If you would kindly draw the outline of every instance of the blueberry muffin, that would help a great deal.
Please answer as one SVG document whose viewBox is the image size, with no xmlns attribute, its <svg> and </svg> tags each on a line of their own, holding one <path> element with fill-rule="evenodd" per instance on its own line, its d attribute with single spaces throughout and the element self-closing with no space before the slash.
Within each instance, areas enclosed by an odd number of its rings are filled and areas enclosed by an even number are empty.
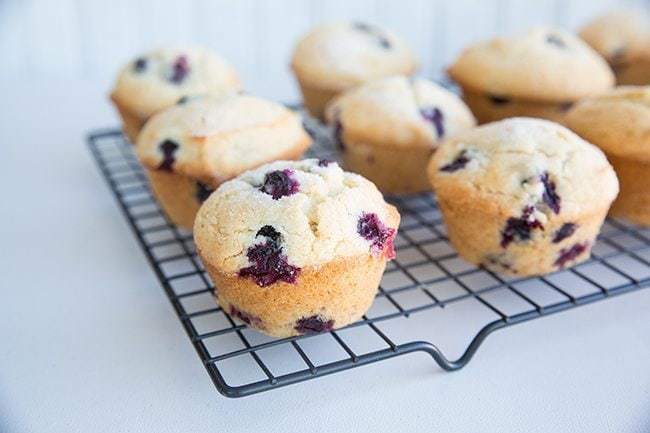
<svg viewBox="0 0 650 433">
<path fill-rule="evenodd" d="M 620 183 L 620 193 L 613 205 L 610 213 L 615 216 L 625 217 L 639 224 L 650 226 L 650 86 L 623 86 L 603 95 L 581 101 L 567 114 L 567 125 L 582 137 L 598 146 L 604 151 L 615 170 Z"/>
<path fill-rule="evenodd" d="M 464 99 L 480 123 L 518 116 L 540 117 L 560 122 L 573 103 L 582 98 L 607 91 L 614 83 L 614 75 L 604 59 L 579 38 L 560 30 L 539 28 L 519 36 L 495 39 L 478 43 L 464 50 L 447 73 L 462 87 Z"/>
<path fill-rule="evenodd" d="M 587 259 L 609 208 L 618 193 L 618 183 L 614 171 L 601 151 L 566 128 L 546 120 L 526 118 L 513 118 L 492 123 L 463 132 L 443 143 L 436 152 L 429 167 L 429 172 L 447 228 L 449 240 L 463 258 L 470 262 L 501 273 L 525 276 L 545 274 L 571 266 Z"/>
<path fill-rule="evenodd" d="M 131 142 L 135 143 L 140 130 L 149 117 L 160 110 L 173 105 L 180 99 L 184 97 L 202 94 L 218 95 L 229 92 L 237 92 L 240 88 L 240 82 L 233 68 L 222 59 L 207 49 L 195 47 L 163 49 L 144 54 L 128 63 L 121 71 L 114 88 L 110 96 L 122 118 L 124 131 Z"/>
<path fill-rule="evenodd" d="M 276 103 L 245 95 L 230 95 L 221 97 L 201 96 L 183 100 L 178 104 L 156 114 L 146 123 L 137 141 L 136 152 L 147 173 L 154 194 L 173 223 L 191 230 L 198 207 L 219 184 L 248 170 L 274 160 L 285 159 L 299 159 L 309 146 L 310 140 L 303 128 L 300 117 L 295 113 Z"/>
<path fill-rule="evenodd" d="M 339 93 L 354 86 L 373 79 L 393 75 L 410 75 L 417 69 L 416 61 L 411 51 L 404 41 L 389 31 L 370 25 L 358 22 L 319 25 L 299 41 L 294 51 L 291 65 L 302 92 L 305 106 L 313 116 L 322 119 L 325 106 L 329 100 Z"/>
<path fill-rule="evenodd" d="M 296 162 L 278 161 L 245 173 L 219 187 L 202 206 L 195 221 L 194 237 L 198 252 L 216 288 L 218 301 L 224 311 L 256 329 L 271 336 L 281 337 L 329 331 L 358 320 L 369 308 L 374 298 L 387 261 L 394 257 L 393 242 L 400 218 L 396 208 L 384 202 L 381 194 L 372 183 L 358 175 L 345 172 L 333 161 L 309 159 Z"/>
<path fill-rule="evenodd" d="M 645 13 L 628 11 L 619 11 L 610 13 L 600 17 L 590 23 L 580 31 L 580 36 L 608 61 L 615 73 L 618 84 L 630 84 L 645 85 L 650 84 L 650 20 Z"/>
<path fill-rule="evenodd" d="M 422 79 L 410 79 L 400 76 L 375 80 L 348 91 L 336 98 L 327 106 L 326 117 L 336 133 L 336 139 L 341 150 L 345 168 L 362 175 L 375 183 L 382 192 L 391 194 L 412 193 L 430 190 L 430 186 L 426 173 L 427 164 L 439 141 L 475 124 L 474 117 L 462 101 L 454 94 L 429 81 Z"/>
</svg>

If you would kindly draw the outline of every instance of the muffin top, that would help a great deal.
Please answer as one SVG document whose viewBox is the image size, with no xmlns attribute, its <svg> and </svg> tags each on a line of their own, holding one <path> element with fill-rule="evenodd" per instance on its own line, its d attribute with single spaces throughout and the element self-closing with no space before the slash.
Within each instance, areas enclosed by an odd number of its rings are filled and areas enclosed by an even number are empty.
<svg viewBox="0 0 650 433">
<path fill-rule="evenodd" d="M 404 41 L 389 31 L 367 24 L 356 22 L 346 22 L 322 25 L 317 27 L 300 40 L 294 50 L 292 61 L 292 68 L 302 82 L 317 87 L 338 91 L 378 77 L 401 74 L 409 75 L 415 71 L 417 63 L 410 49 Z"/>
<path fill-rule="evenodd" d="M 527 220 L 536 221 L 543 225 L 552 217 L 575 218 L 586 213 L 598 211 L 611 203 L 618 193 L 618 179 L 603 153 L 596 147 L 588 143 L 566 128 L 545 120 L 526 118 L 511 118 L 465 131 L 442 143 L 436 152 L 429 166 L 429 174 L 433 181 L 435 190 L 439 195 L 455 201 L 457 205 L 480 206 L 488 213 L 495 213 L 504 216 L 520 215 Z"/>
<path fill-rule="evenodd" d="M 162 109 L 174 104 L 183 96 L 203 94 L 219 95 L 225 92 L 237 92 L 240 88 L 240 82 L 233 68 L 210 50 L 198 47 L 161 49 L 143 55 L 133 60 L 121 70 L 111 96 L 114 101 L 140 117 L 145 118 Z"/>
<path fill-rule="evenodd" d="M 614 76 L 606 62 L 596 52 L 580 39 L 566 32 L 556 29 L 536 28 L 523 35 L 480 42 L 465 49 L 448 71 L 451 77 L 467 90 L 484 93 L 499 97 L 511 97 L 554 102 L 571 101 L 587 96 L 605 91 L 614 84 Z"/>
<path fill-rule="evenodd" d="M 338 97 L 327 106 L 326 115 L 328 122 L 336 124 L 345 141 L 350 142 L 358 141 L 380 145 L 395 146 L 421 146 L 434 148 L 439 140 L 475 125 L 475 119 L 463 102 L 453 93 L 427 80 L 421 79 L 410 79 L 403 76 L 393 76 L 372 81 L 350 90 Z"/>
<path fill-rule="evenodd" d="M 638 11 L 616 11 L 600 16 L 582 28 L 579 36 L 583 39 L 614 66 L 641 58 L 650 58 L 650 20 L 647 15 Z"/>
<path fill-rule="evenodd" d="M 195 221 L 194 238 L 202 258 L 221 272 L 251 278 L 261 286 L 269 285 L 277 281 L 294 282 L 301 269 L 308 267 L 317 267 L 337 259 L 370 254 L 392 258 L 394 254 L 392 243 L 399 221 L 397 210 L 385 202 L 381 194 L 372 183 L 361 176 L 343 171 L 335 162 L 313 159 L 294 162 L 277 161 L 247 172 L 221 185 L 202 206 Z"/>
<path fill-rule="evenodd" d="M 598 146 L 606 152 L 611 154 L 650 162 L 650 86 L 621 86 L 607 93 L 581 101 L 567 114 L 566 121 L 567 126 L 586 139 Z"/>
<path fill-rule="evenodd" d="M 297 114 L 277 103 L 246 95 L 233 95 L 219 97 L 201 96 L 183 99 L 177 104 L 157 113 L 148 120 L 139 136 L 136 146 L 136 152 L 141 162 L 149 168 L 170 171 L 218 184 L 256 166 L 273 160 L 299 156 L 310 144 L 310 138 L 303 129 L 301 119 Z"/>
</svg>

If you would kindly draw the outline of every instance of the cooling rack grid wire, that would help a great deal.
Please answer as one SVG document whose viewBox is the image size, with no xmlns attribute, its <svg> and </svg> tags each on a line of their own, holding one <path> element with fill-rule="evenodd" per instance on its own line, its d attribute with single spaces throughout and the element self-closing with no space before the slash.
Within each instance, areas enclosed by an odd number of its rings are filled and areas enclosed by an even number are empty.
<svg viewBox="0 0 650 433">
<path fill-rule="evenodd" d="M 400 209 L 402 220 L 396 242 L 397 258 L 388 264 L 378 295 L 370 311 L 359 321 L 345 328 L 324 334 L 281 339 L 266 337 L 235 321 L 217 307 L 212 296 L 214 288 L 195 251 L 191 233 L 177 228 L 169 222 L 151 194 L 144 174 L 129 144 L 118 129 L 92 132 L 88 137 L 88 146 L 110 188 L 198 354 L 219 392 L 228 397 L 241 397 L 417 351 L 428 353 L 442 369 L 452 372 L 465 366 L 488 335 L 495 330 L 650 286 L 650 229 L 642 229 L 611 218 L 605 224 L 590 261 L 573 268 L 540 278 L 508 278 L 464 262 L 449 245 L 439 211 L 432 193 L 388 199 Z M 316 139 L 309 156 L 338 159 L 327 130 L 306 119 L 306 126 Z"/>
</svg>

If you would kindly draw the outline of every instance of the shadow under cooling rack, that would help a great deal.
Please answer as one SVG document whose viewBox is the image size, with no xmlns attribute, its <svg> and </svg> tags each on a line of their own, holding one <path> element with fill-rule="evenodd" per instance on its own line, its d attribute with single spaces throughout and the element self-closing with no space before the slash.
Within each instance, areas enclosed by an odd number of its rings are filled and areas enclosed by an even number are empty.
<svg viewBox="0 0 650 433">
<path fill-rule="evenodd" d="M 216 306 L 212 294 L 214 288 L 196 253 L 191 233 L 177 228 L 169 222 L 151 194 L 144 174 L 129 144 L 117 129 L 93 132 L 88 138 L 89 148 L 198 354 L 219 392 L 228 397 L 241 397 L 417 351 L 427 352 L 444 370 L 451 371 L 464 367 L 488 335 L 498 329 L 645 287 L 650 285 L 650 232 L 616 220 L 607 220 L 594 248 L 592 259 L 576 267 L 539 278 L 508 278 L 469 264 L 458 257 L 447 241 L 445 229 L 433 195 L 427 194 L 389 199 L 401 212 L 402 220 L 396 242 L 397 258 L 388 264 L 375 302 L 363 319 L 342 329 L 323 334 L 280 339 L 266 337 L 235 321 Z M 315 140 L 309 156 L 338 159 L 327 131 L 312 123 L 306 123 Z"/>
</svg>

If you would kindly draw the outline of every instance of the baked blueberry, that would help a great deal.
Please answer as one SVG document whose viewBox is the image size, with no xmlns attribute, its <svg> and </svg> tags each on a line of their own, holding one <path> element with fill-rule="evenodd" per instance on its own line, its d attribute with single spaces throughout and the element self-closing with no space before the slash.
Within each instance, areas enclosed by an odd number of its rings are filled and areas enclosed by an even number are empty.
<svg viewBox="0 0 650 433">
<path fill-rule="evenodd" d="M 444 123 L 444 116 L 441 110 L 437 107 L 426 107 L 420 109 L 420 114 L 426 121 L 431 123 L 435 128 L 438 138 L 442 138 L 445 134 Z"/>
<path fill-rule="evenodd" d="M 567 249 L 561 249 L 559 255 L 555 262 L 555 265 L 563 269 L 567 263 L 574 260 L 588 249 L 588 243 L 586 242 L 584 243 L 578 243 Z"/>
<path fill-rule="evenodd" d="M 170 77 L 170 81 L 176 84 L 180 84 L 186 77 L 189 74 L 190 70 L 189 62 L 187 56 L 183 55 L 177 57 L 172 66 L 172 73 Z"/>
<path fill-rule="evenodd" d="M 247 325 L 251 325 L 257 328 L 263 328 L 262 320 L 258 317 L 245 312 L 240 310 L 231 304 L 229 314 L 232 317 L 236 317 Z"/>
<path fill-rule="evenodd" d="M 301 269 L 288 263 L 287 258 L 283 253 L 280 241 L 280 235 L 272 226 L 264 226 L 257 232 L 256 237 L 259 236 L 266 238 L 264 242 L 256 244 L 248 248 L 247 253 L 247 258 L 252 265 L 239 270 L 240 277 L 251 278 L 261 287 L 265 287 L 280 281 L 291 283 L 295 283 Z"/>
<path fill-rule="evenodd" d="M 293 170 L 289 169 L 277 170 L 270 172 L 265 175 L 264 182 L 259 190 L 265 193 L 271 195 L 274 200 L 278 200 L 282 197 L 291 195 L 297 193 L 299 190 L 299 182 L 295 179 Z"/>
<path fill-rule="evenodd" d="M 573 235 L 577 227 L 577 225 L 573 223 L 564 223 L 555 233 L 552 242 L 554 243 L 558 243 L 567 238 Z"/>
<path fill-rule="evenodd" d="M 375 213 L 363 213 L 359 219 L 357 225 L 357 231 L 360 236 L 371 242 L 373 253 L 378 254 L 384 253 L 388 259 L 394 258 L 395 254 L 393 246 L 393 241 L 395 234 L 395 229 L 386 227 Z"/>
<path fill-rule="evenodd" d="M 564 40 L 558 36 L 553 34 L 549 34 L 548 36 L 547 34 L 546 41 L 547 43 L 559 48 L 566 48 L 566 44 Z"/>
<path fill-rule="evenodd" d="M 175 153 L 179 147 L 178 143 L 168 139 L 164 141 L 158 146 L 160 150 L 163 154 L 163 159 L 157 168 L 160 170 L 169 171 L 173 171 L 173 166 L 175 162 Z"/>
<path fill-rule="evenodd" d="M 203 203 L 210 195 L 213 191 L 213 190 L 210 186 L 199 181 L 197 181 L 196 184 L 196 197 L 199 203 Z"/>
<path fill-rule="evenodd" d="M 137 73 L 140 73 L 146 70 L 148 62 L 146 58 L 142 57 L 135 59 L 133 70 Z"/>
<path fill-rule="evenodd" d="M 334 320 L 327 320 L 323 318 L 319 315 L 312 315 L 314 316 L 304 317 L 300 318 L 295 324 L 294 328 L 298 333 L 303 334 L 310 334 L 327 332 L 331 331 L 334 327 Z"/>
<path fill-rule="evenodd" d="M 511 101 L 509 98 L 501 96 L 493 95 L 488 95 L 488 97 L 491 103 L 498 106 L 509 104 Z"/>
<path fill-rule="evenodd" d="M 524 208 L 521 217 L 511 217 L 506 221 L 506 225 L 501 234 L 501 247 L 506 248 L 513 241 L 526 241 L 531 239 L 531 232 L 536 229 L 540 229 L 543 230 L 543 226 L 540 221 L 536 220 L 533 215 L 534 210 L 535 210 L 533 206 L 528 206 Z"/>
<path fill-rule="evenodd" d="M 556 186 L 554 182 L 550 179 L 548 172 L 544 172 L 540 177 L 540 181 L 544 184 L 544 191 L 542 197 L 543 201 L 555 214 L 559 214 L 561 206 L 560 205 L 561 198 L 556 192 Z"/>
<path fill-rule="evenodd" d="M 466 150 L 462 150 L 452 162 L 441 167 L 440 166 L 440 171 L 445 172 L 454 172 L 458 170 L 463 169 L 470 160 L 467 156 Z"/>
</svg>

